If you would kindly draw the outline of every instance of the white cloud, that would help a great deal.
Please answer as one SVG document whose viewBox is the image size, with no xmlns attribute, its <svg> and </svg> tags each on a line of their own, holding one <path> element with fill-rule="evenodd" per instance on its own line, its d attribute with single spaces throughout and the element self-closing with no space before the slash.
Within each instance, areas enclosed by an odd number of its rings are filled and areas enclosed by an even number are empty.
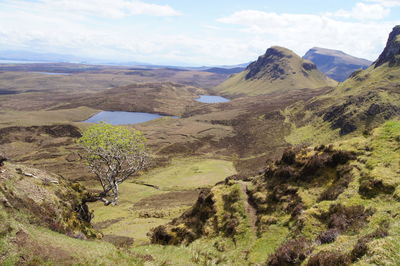
<svg viewBox="0 0 400 266">
<path fill-rule="evenodd" d="M 348 11 L 349 10 L 340 10 L 333 13 L 329 13 L 325 15 L 334 17 L 338 17 L 345 18 L 361 20 L 379 20 L 384 18 L 390 14 L 390 9 L 383 5 L 383 3 L 377 4 L 367 4 L 360 2 L 354 6 L 352 10 Z"/>
<path fill-rule="evenodd" d="M 34 2 L 26 0 L 17 0 L 11 1 L 5 1 L 10 6 L 21 9 L 21 8 L 35 10 L 45 10 L 49 12 L 72 12 L 76 15 L 82 15 L 97 16 L 111 18 L 120 18 L 128 16 L 137 15 L 164 16 L 177 16 L 182 14 L 180 12 L 167 5 L 160 5 L 147 3 L 139 0 L 39 0 Z"/>
<path fill-rule="evenodd" d="M 366 2 L 369 2 L 376 3 L 380 4 L 385 7 L 396 7 L 400 6 L 400 0 L 366 0 Z"/>
<path fill-rule="evenodd" d="M 37 52 L 48 52 L 103 59 L 111 61 L 123 60 L 148 62 L 158 64 L 175 64 L 210 65 L 235 64 L 254 60 L 270 46 L 279 45 L 287 47 L 301 55 L 314 46 L 338 49 L 360 57 L 374 60 L 383 49 L 389 32 L 396 23 L 392 21 L 379 21 L 375 20 L 357 21 L 324 15 L 271 13 L 254 10 L 242 10 L 214 21 L 202 21 L 189 27 L 185 25 L 185 16 L 170 17 L 180 13 L 165 5 L 146 4 L 152 0 L 137 1 L 129 0 L 46 0 L 33 1 L 23 0 L 0 0 L 0 50 L 27 50 Z M 137 14 L 157 16 L 144 18 L 136 16 Z"/>
<path fill-rule="evenodd" d="M 293 14 L 283 14 L 259 11 L 255 10 L 244 10 L 233 13 L 229 16 L 218 19 L 220 23 L 230 24 L 239 26 L 240 31 L 247 34 L 247 37 L 264 41 L 264 46 L 280 45 L 292 49 L 299 54 L 302 54 L 312 47 L 317 46 L 342 50 L 351 54 L 369 59 L 375 59 L 384 47 L 389 32 L 395 24 L 395 22 L 385 22 L 371 21 L 367 22 L 341 21 L 325 15 Z"/>
</svg>

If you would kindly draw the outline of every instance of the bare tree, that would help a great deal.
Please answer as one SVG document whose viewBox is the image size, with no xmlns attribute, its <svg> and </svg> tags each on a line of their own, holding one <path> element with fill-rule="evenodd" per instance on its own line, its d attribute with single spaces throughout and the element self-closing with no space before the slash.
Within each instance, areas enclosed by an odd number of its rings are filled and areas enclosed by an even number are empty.
<svg viewBox="0 0 400 266">
<path fill-rule="evenodd" d="M 91 127 L 86 130 L 78 142 L 86 151 L 84 157 L 91 171 L 95 174 L 103 189 L 103 191 L 97 195 L 93 195 L 86 200 L 87 202 L 101 200 L 106 205 L 112 204 L 114 205 L 118 204 L 119 190 L 119 185 L 131 176 L 143 169 L 146 165 L 148 161 L 148 156 L 145 145 L 146 139 L 140 131 L 134 130 L 130 130 L 124 127 L 110 125 L 102 122 Z"/>
</svg>

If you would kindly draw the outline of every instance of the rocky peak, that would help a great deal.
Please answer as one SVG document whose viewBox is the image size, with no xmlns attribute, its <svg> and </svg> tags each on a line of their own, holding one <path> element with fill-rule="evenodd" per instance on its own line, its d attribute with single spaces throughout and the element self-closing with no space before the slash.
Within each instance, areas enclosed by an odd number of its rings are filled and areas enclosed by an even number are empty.
<svg viewBox="0 0 400 266">
<path fill-rule="evenodd" d="M 302 62 L 302 59 L 290 50 L 282 47 L 277 46 L 273 46 L 267 50 L 265 54 L 259 57 L 258 60 L 250 64 L 246 69 L 248 72 L 245 77 L 246 80 L 255 79 L 267 78 L 271 80 L 282 79 L 296 71 L 293 62 L 297 61 L 303 63 L 303 67 L 305 71 L 309 71 L 317 68 L 314 64 L 308 61 Z"/>
<path fill-rule="evenodd" d="M 284 67 L 286 59 L 290 59 L 292 56 L 291 51 L 281 47 L 274 46 L 268 49 L 265 54 L 259 57 L 258 60 L 252 63 L 245 69 L 249 71 L 245 78 L 246 80 L 253 79 L 258 79 L 262 77 L 264 72 L 265 68 L 268 68 L 268 71 L 273 79 L 277 79 L 278 78 L 286 73 L 285 67 Z"/>
<path fill-rule="evenodd" d="M 380 66 L 387 62 L 389 62 L 389 66 L 400 66 L 400 25 L 396 26 L 395 26 L 389 36 L 386 47 L 375 63 L 375 68 Z"/>
</svg>

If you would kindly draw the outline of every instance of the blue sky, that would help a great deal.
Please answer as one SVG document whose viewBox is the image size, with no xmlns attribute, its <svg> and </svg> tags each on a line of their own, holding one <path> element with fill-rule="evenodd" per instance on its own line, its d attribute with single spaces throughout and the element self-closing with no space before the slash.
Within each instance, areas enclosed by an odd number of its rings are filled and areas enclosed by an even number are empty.
<svg viewBox="0 0 400 266">
<path fill-rule="evenodd" d="M 66 54 L 112 61 L 136 61 L 157 64 L 182 65 L 217 65 L 242 63 L 254 60 L 270 46 L 278 45 L 290 48 L 301 56 L 310 48 L 316 46 L 342 50 L 353 55 L 374 61 L 384 46 L 389 32 L 394 26 L 400 24 L 400 0 L 365 0 L 351 1 L 339 0 L 327 2 L 314 0 L 296 1 L 285 0 L 273 1 L 249 0 L 245 1 L 211 0 L 196 1 L 174 0 L 163 1 L 159 0 L 0 0 L 0 50 L 24 50 L 28 51 Z"/>
</svg>

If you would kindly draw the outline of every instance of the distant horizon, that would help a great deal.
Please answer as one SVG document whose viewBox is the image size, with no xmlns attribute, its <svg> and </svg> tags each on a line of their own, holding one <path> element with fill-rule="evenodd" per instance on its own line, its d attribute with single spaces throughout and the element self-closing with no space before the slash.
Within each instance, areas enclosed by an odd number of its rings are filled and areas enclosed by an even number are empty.
<svg viewBox="0 0 400 266">
<path fill-rule="evenodd" d="M 291 0 L 273 1 L 256 0 L 252 1 L 230 1 L 226 0 L 214 1 L 191 2 L 175 0 L 42 0 L 2 0 L 0 4 L 0 58 L 2 51 L 10 50 L 37 53 L 72 55 L 79 58 L 109 62 L 141 62 L 154 65 L 189 66 L 210 66 L 235 65 L 253 61 L 269 47 L 276 45 L 282 46 L 292 50 L 300 56 L 313 47 L 319 47 L 341 51 L 356 57 L 374 61 L 385 46 L 388 34 L 393 27 L 400 24 L 400 0 L 339 0 L 332 3 L 325 3 L 315 0 L 295 1 Z"/>
<path fill-rule="evenodd" d="M 3 59 L 1 53 L 5 51 L 0 51 L 0 64 L 13 63 L 27 64 L 32 63 L 63 63 L 80 64 L 114 66 L 124 66 L 163 67 L 201 68 L 216 67 L 216 68 L 221 67 L 221 68 L 226 67 L 232 68 L 237 67 L 245 67 L 249 64 L 257 60 L 257 58 L 252 61 L 239 63 L 230 65 L 208 65 L 202 64 L 196 65 L 192 65 L 184 63 L 175 65 L 169 64 L 154 64 L 150 62 L 121 61 L 110 61 L 93 58 L 84 58 L 73 60 L 47 60 L 25 59 L 10 59 Z M 322 47 L 317 47 L 315 46 L 310 48 L 307 52 L 315 48 L 324 49 L 335 51 L 344 52 L 340 50 Z M 363 58 L 358 58 L 369 61 L 372 63 L 377 59 L 370 60 Z M 41 55 L 46 55 L 46 53 L 36 53 L 36 55 L 43 54 Z M 59 54 L 59 56 L 73 56 L 71 55 L 65 55 Z M 351 54 L 344 53 L 351 56 Z M 55 53 L 51 55 L 56 56 Z M 299 55 L 301 57 L 305 55 Z M 16 50 L 12 52 L 17 52 Z M 22 52 L 27 52 L 26 50 Z M 3 56 L 6 58 L 8 56 Z"/>
</svg>

